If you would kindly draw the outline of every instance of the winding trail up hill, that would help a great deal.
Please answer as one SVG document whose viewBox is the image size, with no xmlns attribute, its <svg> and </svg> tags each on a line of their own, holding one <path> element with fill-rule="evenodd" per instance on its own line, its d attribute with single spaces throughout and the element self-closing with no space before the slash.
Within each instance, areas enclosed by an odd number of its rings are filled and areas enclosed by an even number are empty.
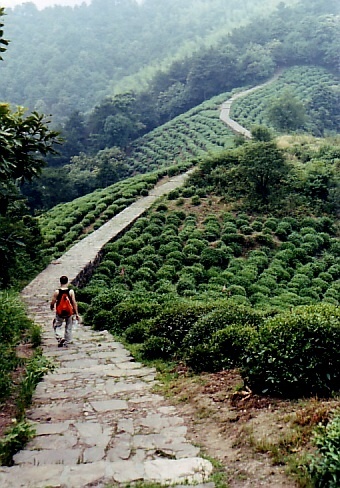
<svg viewBox="0 0 340 488">
<path fill-rule="evenodd" d="M 232 104 L 236 99 L 246 96 L 251 93 L 272 83 L 277 80 L 280 75 L 281 75 L 282 71 L 278 71 L 271 79 L 264 83 L 238 93 L 234 95 L 226 101 L 221 105 L 220 118 L 231 130 L 237 134 L 242 135 L 248 139 L 252 138 L 250 131 L 242 126 L 237 122 L 230 117 L 230 112 Z"/>
<path fill-rule="evenodd" d="M 134 361 L 125 348 L 106 331 L 96 332 L 84 326 L 77 326 L 74 331 L 74 340 L 68 349 L 58 348 L 51 327 L 53 315 L 49 310 L 49 303 L 52 293 L 59 285 L 59 277 L 65 273 L 73 283 L 77 283 L 86 269 L 98 259 L 100 251 L 107 242 L 118 236 L 140 216 L 161 196 L 183 184 L 190 171 L 155 187 L 147 197 L 140 199 L 86 238 L 79 242 L 56 261 L 51 264 L 22 291 L 22 299 L 27 302 L 29 315 L 43 327 L 43 350 L 45 355 L 53 360 L 57 366 L 54 372 L 47 375 L 37 388 L 27 417 L 36 427 L 36 435 L 25 448 L 14 455 L 14 467 L 0 467 L 0 488 L 32 488 L 61 487 L 67 488 L 104 487 L 109 483 L 115 486 L 139 480 L 158 482 L 166 486 L 176 483 L 203 483 L 212 471 L 212 463 L 199 457 L 199 449 L 186 440 L 186 427 L 174 408 L 162 397 L 153 392 L 156 371 Z"/>
</svg>

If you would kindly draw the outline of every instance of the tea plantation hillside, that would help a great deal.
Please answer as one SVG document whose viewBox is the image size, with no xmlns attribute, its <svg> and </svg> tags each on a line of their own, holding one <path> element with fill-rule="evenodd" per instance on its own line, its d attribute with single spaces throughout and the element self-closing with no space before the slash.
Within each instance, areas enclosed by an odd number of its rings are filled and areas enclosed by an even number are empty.
<svg viewBox="0 0 340 488">
<path fill-rule="evenodd" d="M 255 125 L 266 125 L 280 133 L 290 130 L 299 130 L 319 136 L 328 132 L 339 133 L 340 127 L 339 107 L 340 101 L 339 81 L 338 76 L 320 67 L 306 66 L 295 66 L 283 71 L 276 81 L 242 98 L 236 99 L 232 106 L 231 117 L 250 130 Z"/>
<path fill-rule="evenodd" d="M 340 372 L 340 307 L 339 178 L 339 138 L 317 139 L 310 136 L 287 136 L 277 140 L 253 140 L 240 146 L 203 157 L 185 187 L 173 191 L 133 225 L 125 235 L 105 246 L 102 260 L 86 287 L 76 290 L 85 324 L 99 330 L 108 330 L 132 350 L 136 358 L 164 367 L 167 363 L 172 371 L 189 371 L 190 375 L 239 371 L 245 394 L 268 398 L 269 405 L 276 398 L 302 400 L 306 406 L 314 397 L 326 399 L 322 406 L 323 423 L 330 422 L 318 439 L 319 457 L 305 459 L 301 454 L 310 449 L 314 422 L 310 420 L 308 433 L 276 448 L 276 459 L 281 451 L 280 463 L 284 464 L 293 458 L 303 486 L 338 486 L 324 481 L 332 477 L 339 483 L 339 454 L 332 455 L 339 439 L 338 420 Z M 259 171 L 269 187 L 265 194 L 257 179 Z"/>
<path fill-rule="evenodd" d="M 217 151 L 233 146 L 234 135 L 219 119 L 219 105 L 230 95 L 222 94 L 178 117 L 139 140 L 133 146 L 128 160 L 129 174 L 138 173 L 136 175 L 63 204 L 59 204 L 38 217 L 38 222 L 44 238 L 45 255 L 51 258 L 57 257 L 78 240 L 86 236 L 90 231 L 94 230 L 118 213 L 140 196 L 147 195 L 149 189 L 162 177 L 166 175 L 172 175 L 183 171 L 197 162 L 197 158 L 211 151 Z M 68 167 L 71 177 L 80 171 L 79 167 L 76 163 Z M 94 164 L 92 170 L 92 174 L 94 178 L 99 168 Z M 85 178 L 89 178 L 88 171 Z"/>
<path fill-rule="evenodd" d="M 286 148 L 282 150 L 275 141 L 251 141 L 235 149 L 229 149 L 202 159 L 196 171 L 183 189 L 173 191 L 145 217 L 138 220 L 124 236 L 106 247 L 103 260 L 88 286 L 80 292 L 86 319 L 93 327 L 109 329 L 118 334 L 127 333 L 128 337 L 144 342 L 147 337 L 149 346 L 142 346 L 146 357 L 186 357 L 195 368 L 207 367 L 208 355 L 204 360 L 196 356 L 194 343 L 201 349 L 205 332 L 208 343 L 213 333 L 223 326 L 223 310 L 229 307 L 244 311 L 243 326 L 257 326 L 268 317 L 298 307 L 320 307 L 323 311 L 339 306 L 340 292 L 340 260 L 338 208 L 339 177 L 336 140 L 321 140 L 292 137 L 285 139 Z M 194 334 L 195 340 L 185 339 L 198 319 L 216 310 L 222 313 Z M 182 319 L 161 331 L 160 323 L 166 307 L 170 307 L 169 320 L 183 313 Z M 261 169 L 263 178 L 268 178 L 266 191 L 258 185 L 257 174 Z M 215 359 L 210 368 L 221 368 L 224 364 Z M 248 165 L 248 159 L 254 167 L 254 175 Z"/>
<path fill-rule="evenodd" d="M 190 158 L 202 156 L 208 152 L 214 152 L 229 147 L 233 146 L 233 133 L 219 119 L 219 113 L 221 104 L 230 96 L 230 93 L 224 93 L 203 103 L 154 130 L 136 141 L 131 147 L 131 153 L 129 159 L 129 166 L 135 170 L 140 172 L 149 171 L 163 166 L 167 166 Z"/>
</svg>

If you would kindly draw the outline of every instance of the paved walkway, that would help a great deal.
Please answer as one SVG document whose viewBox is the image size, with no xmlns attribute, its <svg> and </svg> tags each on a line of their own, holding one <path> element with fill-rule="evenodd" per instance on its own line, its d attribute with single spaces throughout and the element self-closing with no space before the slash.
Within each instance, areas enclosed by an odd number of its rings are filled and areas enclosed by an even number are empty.
<svg viewBox="0 0 340 488">
<path fill-rule="evenodd" d="M 52 487 L 75 488 L 117 486 L 140 480 L 161 483 L 166 486 L 176 484 L 195 483 L 204 484 L 213 469 L 211 463 L 199 457 L 199 448 L 189 443 L 186 438 L 186 427 L 174 408 L 161 396 L 152 392 L 156 383 L 154 370 L 134 361 L 125 348 L 106 331 L 96 332 L 85 326 L 77 326 L 74 331 L 74 343 L 67 349 L 57 348 L 51 325 L 53 316 L 49 309 L 49 301 L 53 292 L 59 286 L 59 277 L 64 274 L 68 275 L 71 281 L 75 280 L 85 267 L 95 260 L 103 245 L 119 234 L 150 207 L 158 197 L 183 184 L 188 173 L 173 178 L 165 184 L 157 186 L 148 196 L 139 200 L 89 236 L 78 243 L 44 271 L 23 290 L 22 296 L 24 300 L 33 297 L 34 303 L 29 309 L 29 315 L 44 328 L 43 343 L 44 354 L 57 363 L 57 370 L 46 376 L 36 389 L 31 409 L 27 413 L 27 417 L 36 426 L 36 435 L 25 448 L 14 456 L 14 467 L 0 467 L 0 488 L 41 488 Z M 206 483 L 204 487 L 213 487 L 213 483 Z"/>
<path fill-rule="evenodd" d="M 238 93 L 233 96 L 222 104 L 220 114 L 220 120 L 227 124 L 230 129 L 237 134 L 243 135 L 245 138 L 250 139 L 252 138 L 250 131 L 242 126 L 234 120 L 230 118 L 230 112 L 232 104 L 236 99 L 246 96 L 251 93 L 270 84 L 278 79 L 282 72 L 280 69 L 271 79 L 264 83 Z"/>
</svg>

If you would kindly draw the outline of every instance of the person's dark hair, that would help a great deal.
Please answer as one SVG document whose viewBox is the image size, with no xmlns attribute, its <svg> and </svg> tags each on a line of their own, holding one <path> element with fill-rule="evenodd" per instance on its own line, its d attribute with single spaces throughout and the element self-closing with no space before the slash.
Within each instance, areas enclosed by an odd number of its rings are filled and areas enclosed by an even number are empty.
<svg viewBox="0 0 340 488">
<path fill-rule="evenodd" d="M 61 276 L 60 279 L 60 284 L 63 285 L 67 284 L 68 282 L 68 277 L 66 276 Z"/>
</svg>

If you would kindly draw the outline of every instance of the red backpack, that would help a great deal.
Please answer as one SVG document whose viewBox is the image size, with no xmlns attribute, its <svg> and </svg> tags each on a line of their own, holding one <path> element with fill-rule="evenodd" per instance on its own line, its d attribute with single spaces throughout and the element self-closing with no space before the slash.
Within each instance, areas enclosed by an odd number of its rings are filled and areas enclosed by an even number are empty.
<svg viewBox="0 0 340 488">
<path fill-rule="evenodd" d="M 56 303 L 56 311 L 57 315 L 63 318 L 67 318 L 74 314 L 74 310 L 70 299 L 69 289 L 64 290 L 59 288 L 59 292 Z"/>
</svg>

